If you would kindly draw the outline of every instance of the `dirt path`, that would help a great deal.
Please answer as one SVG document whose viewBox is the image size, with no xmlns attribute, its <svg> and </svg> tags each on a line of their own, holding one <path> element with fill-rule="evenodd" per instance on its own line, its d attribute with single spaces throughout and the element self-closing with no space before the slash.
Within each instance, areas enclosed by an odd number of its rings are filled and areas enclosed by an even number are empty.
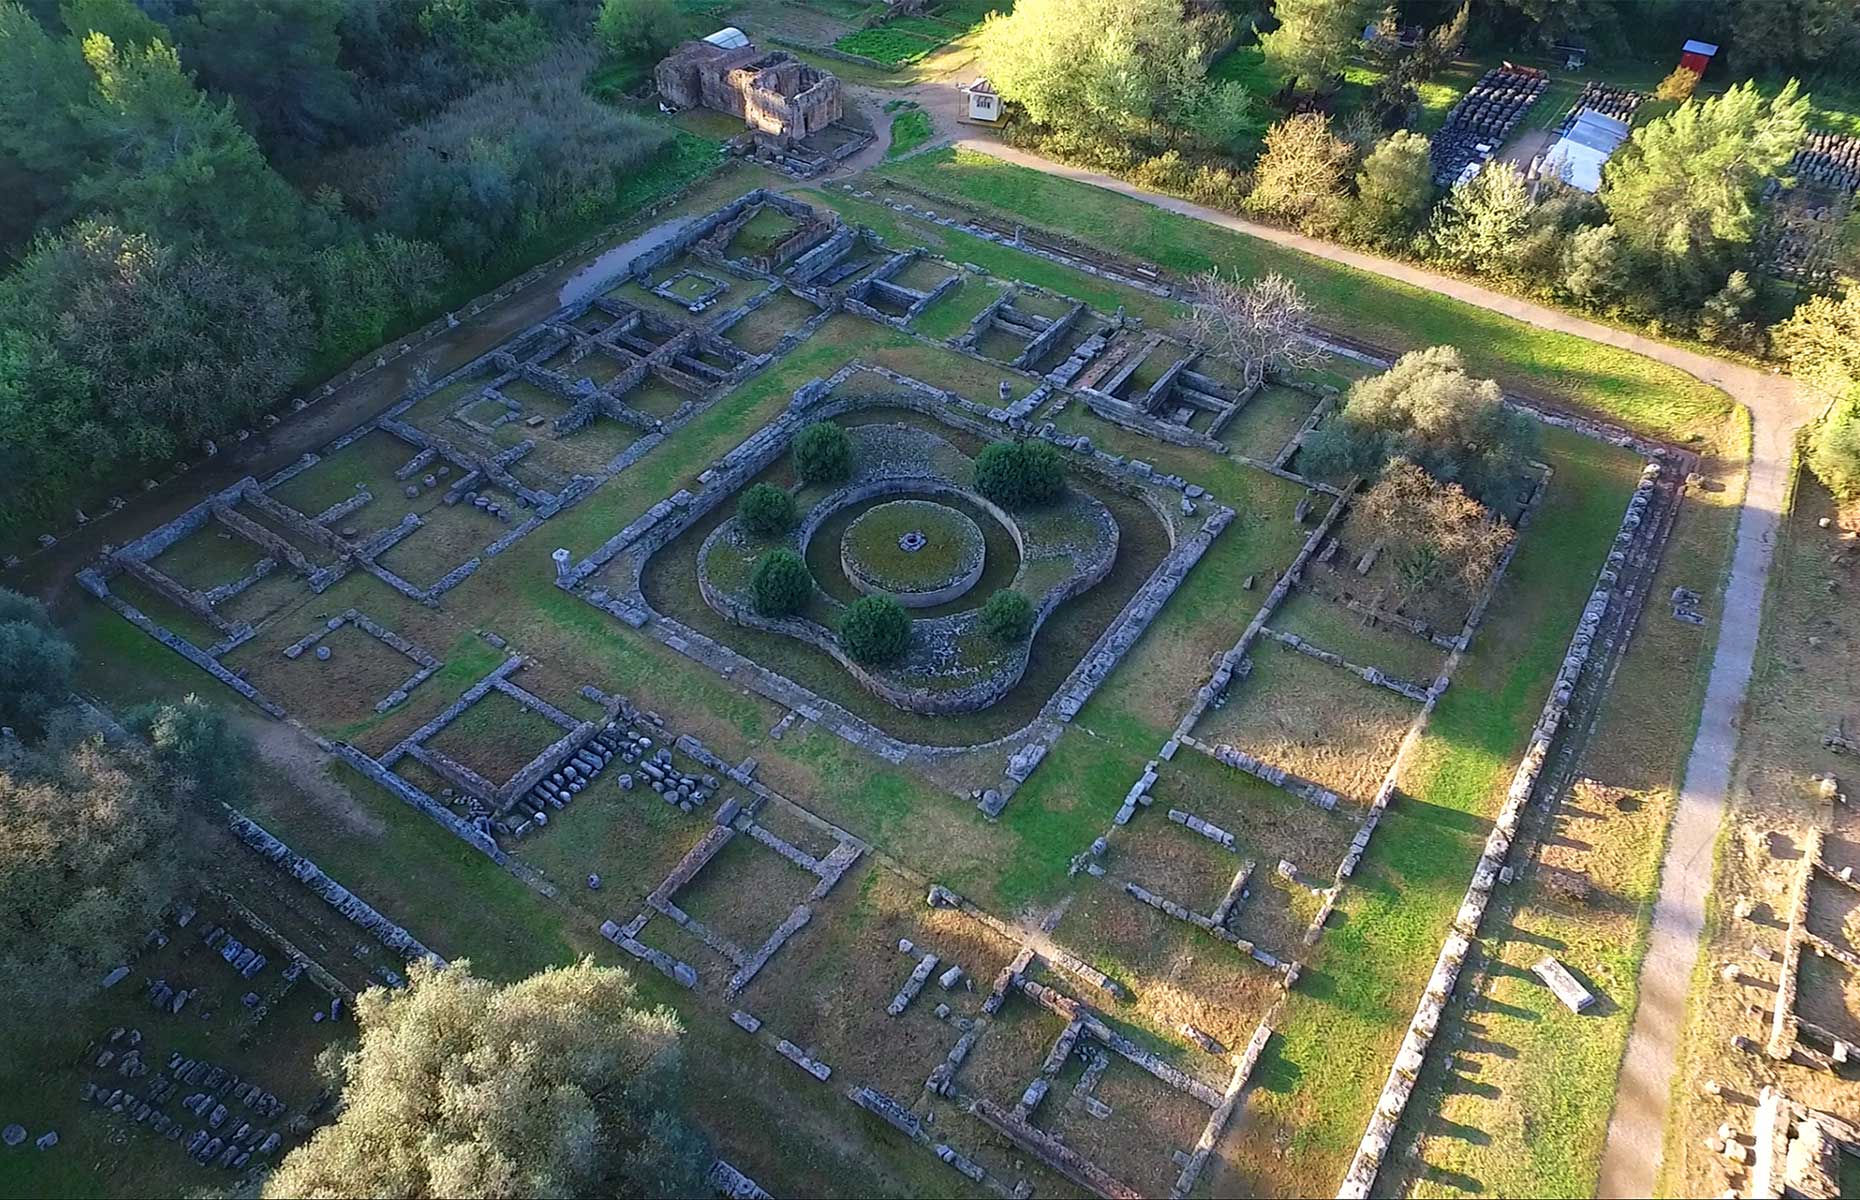
<svg viewBox="0 0 1860 1200">
<path fill-rule="evenodd" d="M 1617 1085 L 1616 1107 L 1609 1128 L 1598 1188 L 1601 1197 L 1651 1196 L 1660 1165 L 1679 1037 L 1685 1029 L 1686 1003 L 1704 927 L 1704 901 L 1712 886 L 1715 842 L 1726 808 L 1746 690 L 1753 670 L 1766 584 L 1793 463 L 1793 423 L 1758 416 L 1747 495 L 1739 520 L 1734 558 L 1705 702 L 1670 833 L 1646 953 L 1640 973 L 1640 997 Z"/>
<path fill-rule="evenodd" d="M 315 805 L 318 817 L 370 838 L 379 837 L 387 828 L 382 820 L 358 803 L 349 789 L 328 775 L 326 769 L 333 760 L 300 730 L 290 723 L 236 714 L 233 719 L 252 740 L 256 752 L 266 765 L 287 776 L 305 799 Z"/>
<path fill-rule="evenodd" d="M 932 118 L 956 146 L 1064 178 L 1091 184 L 1155 206 L 1350 267 L 1420 287 L 1537 326 L 1639 353 L 1722 389 L 1748 408 L 1753 418 L 1752 460 L 1700 727 L 1691 748 L 1665 858 L 1640 985 L 1640 999 L 1621 1070 L 1603 1161 L 1600 1196 L 1649 1196 L 1659 1167 L 1678 1040 L 1684 1028 L 1685 1002 L 1697 956 L 1712 879 L 1712 847 L 1725 811 L 1740 719 L 1753 666 L 1775 537 L 1786 497 L 1795 430 L 1812 415 L 1792 380 L 1605 325 L 1420 268 L 1257 223 L 1170 196 L 1155 194 L 1109 176 L 1052 162 L 948 123 L 940 106 Z"/>
</svg>

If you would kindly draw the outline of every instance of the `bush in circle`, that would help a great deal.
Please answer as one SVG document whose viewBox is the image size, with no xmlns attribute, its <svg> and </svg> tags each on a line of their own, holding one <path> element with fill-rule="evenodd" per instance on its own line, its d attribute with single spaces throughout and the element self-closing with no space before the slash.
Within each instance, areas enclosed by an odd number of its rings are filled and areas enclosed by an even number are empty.
<svg viewBox="0 0 1860 1200">
<path fill-rule="evenodd" d="M 805 426 L 794 439 L 793 448 L 795 471 L 801 480 L 810 484 L 832 482 L 845 479 L 850 473 L 852 465 L 852 450 L 849 437 L 843 428 L 830 422 L 818 421 Z"/>
<path fill-rule="evenodd" d="M 1033 607 L 1028 598 L 1016 591 L 1004 588 L 995 592 L 982 607 L 980 617 L 983 628 L 989 636 L 1003 643 L 1013 643 L 1027 636 L 1033 625 Z"/>
<path fill-rule="evenodd" d="M 991 443 L 975 460 L 975 484 L 979 492 L 990 500 L 1005 507 L 1021 507 L 1047 502 L 1058 496 L 1064 487 L 1064 463 L 1057 449 L 1047 442 L 1039 440 Z"/>
<path fill-rule="evenodd" d="M 813 582 L 805 564 L 794 551 L 783 548 L 769 551 L 758 560 L 751 576 L 751 590 L 754 607 L 759 614 L 769 617 L 789 616 L 804 609 L 812 596 Z"/>
<path fill-rule="evenodd" d="M 874 664 L 894 660 L 904 652 L 910 637 L 910 621 L 901 605 L 893 598 L 886 596 L 865 596 L 847 608 L 840 622 L 840 638 L 847 652 L 857 661 Z"/>
<path fill-rule="evenodd" d="M 781 534 L 793 527 L 797 519 L 797 509 L 792 496 L 784 490 L 767 483 L 758 483 L 745 490 L 738 501 L 738 518 L 751 532 L 765 536 Z"/>
</svg>

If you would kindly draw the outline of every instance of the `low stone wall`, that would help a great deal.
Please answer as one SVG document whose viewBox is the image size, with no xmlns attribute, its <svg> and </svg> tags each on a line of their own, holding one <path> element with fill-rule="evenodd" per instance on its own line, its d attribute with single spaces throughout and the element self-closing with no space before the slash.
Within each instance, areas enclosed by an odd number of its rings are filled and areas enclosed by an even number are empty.
<svg viewBox="0 0 1860 1200">
<path fill-rule="evenodd" d="M 1337 1194 L 1340 1200 L 1367 1200 L 1415 1088 L 1428 1053 L 1519 826 L 1524 807 L 1529 801 L 1568 711 L 1578 681 L 1596 645 L 1598 633 L 1614 594 L 1616 554 L 1626 555 L 1652 503 L 1661 469 L 1657 463 L 1649 464 L 1628 505 L 1614 543 L 1614 549 L 1588 601 L 1472 877 L 1462 905 L 1441 948 L 1435 966 L 1356 1153 Z"/>
<path fill-rule="evenodd" d="M 869 691 L 901 709 L 932 715 L 956 715 L 987 708 L 1018 685 L 1030 661 L 1032 644 L 1047 617 L 1063 603 L 1093 588 L 1108 575 L 1114 563 L 1118 536 L 1114 521 L 1102 546 L 1111 552 L 1041 597 L 1035 607 L 1032 631 L 995 673 L 969 686 L 943 691 L 905 686 L 848 655 L 833 632 L 808 619 L 766 617 L 714 586 L 700 569 L 699 592 L 708 604 L 734 623 L 796 638 L 829 655 Z M 936 478 L 914 476 L 879 480 L 837 493 L 814 508 L 812 518 L 801 534 L 802 553 L 820 523 L 848 505 L 885 495 L 907 493 L 958 497 L 982 507 L 1000 520 L 1024 549 L 1021 533 L 1011 517 L 976 493 Z M 727 524 L 712 532 L 700 554 L 700 563 L 718 538 L 725 535 Z"/>
<path fill-rule="evenodd" d="M 347 764 L 412 807 L 426 815 L 462 841 L 483 853 L 501 866 L 508 865 L 511 861 L 490 835 L 462 819 L 371 757 L 345 742 L 332 743 L 318 738 L 320 744 Z"/>
<path fill-rule="evenodd" d="M 428 948 L 405 929 L 344 888 L 307 857 L 299 854 L 244 814 L 229 812 L 229 825 L 234 835 L 244 844 L 316 893 L 348 920 L 367 932 L 387 948 L 407 959 L 424 958 L 443 966 L 446 961 Z"/>
<path fill-rule="evenodd" d="M 1318 525 L 1307 538 L 1290 566 L 1274 585 L 1257 612 L 1232 648 L 1223 654 L 1209 681 L 1201 687 L 1178 723 L 1171 743 L 1164 747 L 1164 759 L 1173 757 L 1175 745 L 1186 739 L 1214 699 L 1224 690 L 1245 658 L 1253 642 L 1298 582 L 1307 563 L 1326 539 L 1346 508 L 1346 497 L 1354 491 L 1356 481 L 1352 481 L 1336 499 Z"/>
</svg>

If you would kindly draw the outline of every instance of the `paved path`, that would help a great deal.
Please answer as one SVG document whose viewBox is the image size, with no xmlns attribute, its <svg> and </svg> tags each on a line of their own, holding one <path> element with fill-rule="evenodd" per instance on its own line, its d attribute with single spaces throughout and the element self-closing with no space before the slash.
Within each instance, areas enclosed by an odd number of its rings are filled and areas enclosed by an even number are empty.
<svg viewBox="0 0 1860 1200">
<path fill-rule="evenodd" d="M 1703 928 L 1704 903 L 1712 884 L 1712 849 L 1727 803 L 1743 704 L 1753 665 L 1775 536 L 1788 488 L 1795 429 L 1812 415 L 1790 379 L 1628 332 L 1417 267 L 1260 224 L 1180 199 L 1150 192 L 1110 176 L 1052 162 L 958 127 L 946 119 L 951 104 L 928 104 L 941 136 L 934 140 L 1126 195 L 1145 203 L 1328 260 L 1448 296 L 1531 324 L 1639 353 L 1715 385 L 1747 407 L 1753 419 L 1752 459 L 1700 726 L 1691 750 L 1671 831 L 1640 982 L 1640 998 L 1621 1070 L 1598 1189 L 1602 1197 L 1651 1195 L 1660 1160 L 1679 1039 L 1685 1028 L 1685 1005 Z"/>
</svg>

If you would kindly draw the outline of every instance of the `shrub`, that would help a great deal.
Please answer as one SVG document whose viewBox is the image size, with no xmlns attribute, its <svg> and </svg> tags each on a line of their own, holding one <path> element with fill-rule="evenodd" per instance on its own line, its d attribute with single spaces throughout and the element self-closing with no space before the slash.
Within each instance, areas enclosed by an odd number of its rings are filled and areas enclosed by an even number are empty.
<svg viewBox="0 0 1860 1200">
<path fill-rule="evenodd" d="M 1253 189 L 1246 200 L 1247 209 L 1262 215 L 1294 222 L 1304 219 L 1325 198 L 1342 193 L 1352 154 L 1350 146 L 1333 134 L 1328 117 L 1320 113 L 1305 113 L 1287 117 L 1273 125 L 1266 135 L 1264 151 L 1255 165 Z"/>
<path fill-rule="evenodd" d="M 50 617 L 43 603 L 37 599 L 0 586 L 0 624 L 20 622 L 48 630 L 53 629 Z"/>
<path fill-rule="evenodd" d="M 0 621 L 0 726 L 34 725 L 44 716 L 65 701 L 75 663 L 75 654 L 71 645 L 56 632 L 26 620 Z"/>
<path fill-rule="evenodd" d="M 874 664 L 891 661 L 900 656 L 908 645 L 911 623 L 902 606 L 893 598 L 886 596 L 865 596 L 847 608 L 840 622 L 840 639 L 847 652 L 857 661 Z"/>
<path fill-rule="evenodd" d="M 921 109 L 913 109 L 895 115 L 891 128 L 891 141 L 886 157 L 896 158 L 909 153 L 930 139 L 934 131 L 929 114 Z"/>
<path fill-rule="evenodd" d="M 803 609 L 812 596 L 813 582 L 805 564 L 797 554 L 787 549 L 776 549 L 765 553 L 758 561 L 751 576 L 751 589 L 754 606 L 757 612 L 768 617 L 789 616 Z"/>
<path fill-rule="evenodd" d="M 606 54 L 613 59 L 660 57 L 680 40 L 684 21 L 673 0 L 604 0 L 593 22 L 594 39 Z"/>
<path fill-rule="evenodd" d="M 995 592 L 982 607 L 980 617 L 983 628 L 989 636 L 1003 643 L 1011 643 L 1026 637 L 1032 628 L 1033 610 L 1031 602 L 1019 592 L 1005 588 Z"/>
<path fill-rule="evenodd" d="M 792 496 L 784 490 L 767 483 L 757 483 L 746 490 L 739 499 L 738 516 L 742 523 L 754 533 L 765 536 L 781 534 L 793 527 L 797 519 L 797 509 Z"/>
<path fill-rule="evenodd" d="M 1846 505 L 1860 510 L 1860 401 L 1833 406 L 1824 418 L 1811 427 L 1807 456 L 1809 466 L 1828 489 Z"/>
<path fill-rule="evenodd" d="M 1058 451 L 1046 441 L 994 442 L 984 449 L 975 461 L 975 486 L 986 498 L 1005 507 L 1021 507 L 1053 500 L 1064 488 L 1064 463 Z"/>
<path fill-rule="evenodd" d="M 1691 97 L 1701 78 L 1700 74 L 1682 66 L 1678 66 L 1657 86 L 1655 98 L 1662 101 L 1683 102 Z"/>
<path fill-rule="evenodd" d="M 805 426 L 795 438 L 793 448 L 795 472 L 804 482 L 812 484 L 842 480 L 850 474 L 852 465 L 852 451 L 849 437 L 843 428 L 830 422 L 818 421 Z"/>
</svg>

